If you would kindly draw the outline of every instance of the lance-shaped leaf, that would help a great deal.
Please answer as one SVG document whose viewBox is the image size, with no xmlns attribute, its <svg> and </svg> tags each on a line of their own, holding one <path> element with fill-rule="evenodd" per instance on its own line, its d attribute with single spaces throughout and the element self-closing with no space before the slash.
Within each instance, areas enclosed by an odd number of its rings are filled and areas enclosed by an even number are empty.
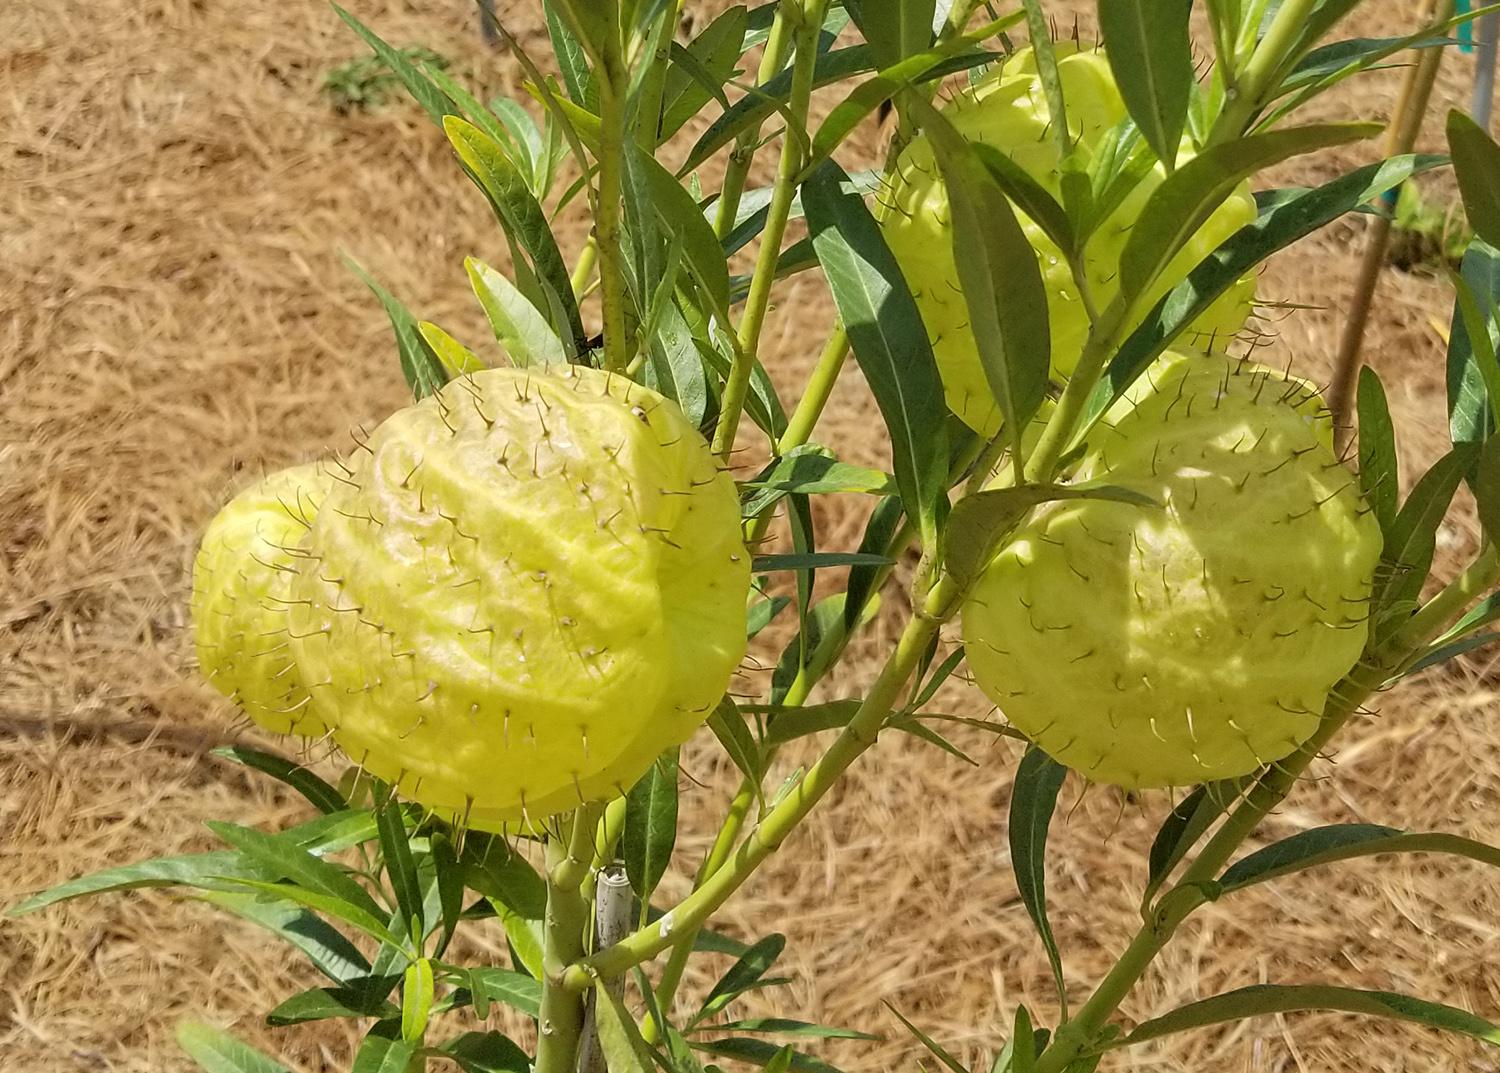
<svg viewBox="0 0 1500 1073">
<path fill-rule="evenodd" d="M 1065 1002 L 1066 989 L 1060 953 L 1047 915 L 1045 866 L 1048 830 L 1067 770 L 1034 745 L 1028 749 L 1017 768 L 1009 813 L 1009 842 L 1013 871 L 1022 900 L 1042 940 L 1051 966 L 1058 995 Z"/>
<path fill-rule="evenodd" d="M 709 726 L 737 769 L 752 783 L 758 787 L 764 776 L 764 765 L 759 746 L 732 698 L 725 696 L 708 720 Z"/>
<path fill-rule="evenodd" d="M 349 805 L 337 789 L 303 765 L 275 754 L 243 746 L 227 746 L 212 750 L 211 755 L 260 771 L 294 789 L 324 814 L 331 815 L 347 809 Z"/>
<path fill-rule="evenodd" d="M 401 805 L 393 795 L 376 812 L 384 868 L 392 886 L 403 921 L 408 927 L 415 943 L 419 944 L 424 932 L 423 897 L 409 842 L 409 838 Z"/>
<path fill-rule="evenodd" d="M 1148 880 L 1142 898 L 1143 916 L 1154 897 L 1176 866 L 1213 824 L 1239 796 L 1248 778 L 1216 781 L 1198 786 L 1176 805 L 1158 830 L 1148 854 Z"/>
<path fill-rule="evenodd" d="M 266 1022 L 274 1028 L 329 1019 L 374 1017 L 383 1019 L 399 1016 L 400 1010 L 384 996 L 376 994 L 371 990 L 354 987 L 340 988 L 324 988 L 320 987 L 301 992 L 281 1002 L 266 1015 Z"/>
<path fill-rule="evenodd" d="M 404 376 L 415 398 L 420 399 L 437 392 L 449 379 L 448 371 L 431 346 L 421 334 L 417 320 L 404 305 L 379 283 L 357 262 L 346 256 L 345 262 L 377 297 L 386 311 L 396 338 L 400 363 Z"/>
<path fill-rule="evenodd" d="M 455 102 L 448 96 L 398 49 L 392 47 L 339 5 L 333 4 L 334 9 L 341 19 L 354 30 L 401 81 L 407 90 L 437 124 L 447 115 L 460 115 L 461 111 Z"/>
<path fill-rule="evenodd" d="M 497 143 L 477 127 L 455 116 L 448 116 L 443 123 L 445 132 L 471 177 L 485 194 L 508 235 L 527 252 L 550 307 L 550 321 L 562 337 L 571 358 L 585 351 L 585 334 L 568 272 L 543 210 L 531 192 L 524 177 Z"/>
<path fill-rule="evenodd" d="M 1412 833 L 1385 826 L 1368 824 L 1342 824 L 1324 826 L 1301 832 L 1251 853 L 1229 867 L 1220 878 L 1221 893 L 1226 893 L 1309 868 L 1344 860 L 1394 853 L 1436 853 L 1462 857 L 1500 868 L 1500 848 L 1460 836 L 1444 833 Z"/>
<path fill-rule="evenodd" d="M 841 188 L 847 178 L 838 167 L 827 163 L 802 189 L 815 252 L 823 267 L 855 355 L 883 415 L 890 438 L 895 476 L 909 515 L 918 519 L 925 541 L 935 537 L 937 500 L 945 495 L 947 453 L 944 397 L 927 331 L 899 267 L 863 200 Z"/>
<path fill-rule="evenodd" d="M 890 66 L 926 50 L 932 42 L 935 0 L 847 0 L 844 4 L 864 38 L 869 44 L 881 66 Z"/>
<path fill-rule="evenodd" d="M 443 366 L 450 378 L 472 374 L 486 368 L 485 363 L 448 332 L 430 321 L 419 321 L 417 326 L 419 333 Z"/>
<path fill-rule="evenodd" d="M 230 912 L 275 934 L 292 947 L 302 952 L 317 969 L 336 983 L 345 984 L 369 974 L 372 966 L 345 936 L 312 912 L 289 901 L 267 897 L 261 894 L 236 891 L 202 891 L 196 897 Z"/>
<path fill-rule="evenodd" d="M 1191 0 L 1099 0 L 1098 13 L 1109 64 L 1129 113 L 1152 148 L 1169 170 L 1174 167 L 1182 138 L 1194 78 L 1189 31 Z"/>
<path fill-rule="evenodd" d="M 685 174 L 697 168 L 718 150 L 729 143 L 744 131 L 754 129 L 788 102 L 792 81 L 792 70 L 788 68 L 761 85 L 753 88 L 730 109 L 711 124 L 695 144 L 678 170 L 678 174 Z M 872 52 L 866 44 L 819 54 L 814 65 L 813 84 L 814 89 L 844 80 L 853 75 L 871 70 L 875 64 Z"/>
<path fill-rule="evenodd" d="M 662 111 L 659 139 L 664 141 L 700 112 L 711 98 L 723 98 L 723 86 L 733 75 L 748 24 L 748 16 L 745 6 L 734 6 L 723 12 L 686 46 L 674 44 L 671 49 L 670 62 L 663 84 Z"/>
<path fill-rule="evenodd" d="M 1138 1044 L 1174 1033 L 1258 1016 L 1313 1011 L 1334 1011 L 1406 1021 L 1464 1035 L 1495 1045 L 1500 1045 L 1500 1027 L 1460 1009 L 1396 993 L 1329 986 L 1263 984 L 1246 987 L 1194 1003 L 1141 1023 L 1130 1033 L 1105 1045 L 1110 1049 Z"/>
<path fill-rule="evenodd" d="M 643 903 L 648 901 L 668 866 L 675 845 L 678 816 L 678 750 L 674 748 L 664 752 L 629 792 L 621 841 L 621 852 L 632 888 Z"/>
<path fill-rule="evenodd" d="M 1447 138 L 1467 218 L 1474 231 L 1491 246 L 1500 246 L 1500 146 L 1472 119 L 1460 110 L 1450 110 L 1447 122 Z"/>
<path fill-rule="evenodd" d="M 350 1073 L 406 1073 L 417 1051 L 417 1045 L 402 1038 L 400 1020 L 394 1018 L 379 1022 L 367 1033 L 356 1053 Z"/>
<path fill-rule="evenodd" d="M 1181 333 L 1240 278 L 1271 255 L 1402 184 L 1406 179 L 1442 165 L 1442 157 L 1407 155 L 1363 167 L 1318 188 L 1273 190 L 1256 196 L 1260 210 L 1257 220 L 1234 234 L 1157 303 L 1119 349 L 1089 401 L 1089 418 L 1080 435 Z"/>
<path fill-rule="evenodd" d="M 888 1001 L 883 1003 L 889 1011 L 899 1019 L 904 1027 L 951 1073 L 969 1073 L 966 1067 L 959 1062 L 948 1050 L 940 1045 L 928 1034 L 919 1028 Z"/>
<path fill-rule="evenodd" d="M 1145 291 L 1168 262 L 1246 177 L 1280 162 L 1311 151 L 1367 138 L 1383 129 L 1379 123 L 1332 123 L 1306 126 L 1258 134 L 1210 147 L 1167 177 L 1151 195 L 1131 231 L 1121 256 L 1120 273 L 1122 292 L 1129 300 Z"/>
<path fill-rule="evenodd" d="M 690 1042 L 694 1049 L 761 1068 L 767 1073 L 840 1073 L 838 1068 L 820 1059 L 789 1047 L 780 1047 L 769 1041 L 743 1037 L 727 1037 L 719 1039 Z"/>
<path fill-rule="evenodd" d="M 630 176 L 648 200 L 658 220 L 663 233 L 673 236 L 682 243 L 683 255 L 689 271 L 712 303 L 711 308 L 722 320 L 726 319 L 730 300 L 727 267 L 720 243 L 697 203 L 676 178 L 636 144 L 632 142 L 626 156 Z"/>
<path fill-rule="evenodd" d="M 1495 356 L 1500 344 L 1500 250 L 1476 238 L 1465 253 L 1459 278 L 1454 281 L 1456 294 L 1447 355 L 1447 382 L 1450 434 L 1453 444 L 1482 445 L 1496 429 L 1496 415 L 1500 408 L 1500 398 L 1494 387 L 1500 376 L 1500 365 Z"/>
<path fill-rule="evenodd" d="M 725 1008 L 737 996 L 751 989 L 766 986 L 766 974 L 784 951 L 786 940 L 784 935 L 772 934 L 756 942 L 728 969 L 707 995 L 699 1011 L 689 1023 L 689 1027 L 699 1023 Z"/>
<path fill-rule="evenodd" d="M 1422 589 L 1433 560 L 1437 530 L 1446 514 L 1457 487 L 1479 453 L 1474 445 L 1460 444 L 1433 465 L 1412 490 L 1394 521 L 1381 558 L 1381 577 L 1376 586 L 1373 603 L 1377 616 L 1375 637 L 1383 640 L 1406 619 Z"/>
<path fill-rule="evenodd" d="M 943 115 L 916 96 L 910 103 L 930 141 L 948 193 L 952 223 L 952 245 L 970 325 L 989 387 L 1003 416 L 1004 427 L 1013 432 L 1012 452 L 1020 453 L 1020 436 L 1045 396 L 1051 348 L 1047 293 L 1035 252 L 1030 245 L 1001 186 L 970 149 L 968 143 Z"/>
<path fill-rule="evenodd" d="M 546 319 L 515 285 L 500 272 L 474 257 L 467 257 L 465 266 L 471 285 L 490 323 L 496 339 L 506 351 L 513 365 L 521 367 L 559 363 L 566 360 L 563 344 Z"/>
<path fill-rule="evenodd" d="M 544 5 L 549 37 L 570 98 L 579 106 L 587 106 L 593 88 L 591 71 L 583 47 L 559 14 L 556 4 L 548 0 Z"/>
<path fill-rule="evenodd" d="M 529 1073 L 532 1061 L 519 1045 L 498 1031 L 469 1031 L 433 1048 L 437 1053 L 451 1060 L 465 1073 Z"/>
<path fill-rule="evenodd" d="M 795 493 L 810 494 L 848 493 L 888 495 L 896 491 L 892 478 L 884 472 L 840 461 L 821 445 L 804 443 L 774 460 L 754 479 L 742 483 L 742 487 L 753 491 L 742 504 L 742 516 L 749 518 L 762 514 L 786 495 Z"/>
<path fill-rule="evenodd" d="M 176 1033 L 177 1044 L 207 1073 L 291 1073 L 285 1066 L 223 1031 L 200 1022 L 186 1022 L 178 1026 Z"/>
<path fill-rule="evenodd" d="M 970 142 L 970 150 L 1008 197 L 1047 234 L 1058 247 L 1065 251 L 1072 250 L 1076 244 L 1075 233 L 1064 209 L 1044 187 L 1010 157 L 993 146 Z"/>
<path fill-rule="evenodd" d="M 1392 534 L 1398 509 L 1399 472 L 1394 430 L 1383 386 L 1374 370 L 1367 365 L 1360 369 L 1357 391 L 1358 438 L 1358 461 L 1361 490 L 1367 502 L 1372 506 L 1383 535 L 1388 537 Z"/>
</svg>

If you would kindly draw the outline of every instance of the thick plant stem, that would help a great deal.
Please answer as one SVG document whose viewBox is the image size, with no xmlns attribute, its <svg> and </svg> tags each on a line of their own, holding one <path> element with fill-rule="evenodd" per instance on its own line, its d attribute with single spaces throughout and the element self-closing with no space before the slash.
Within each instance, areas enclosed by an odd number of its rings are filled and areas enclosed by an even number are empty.
<svg viewBox="0 0 1500 1073">
<path fill-rule="evenodd" d="M 788 131 L 783 139 L 782 153 L 737 338 L 737 343 L 724 390 L 721 410 L 712 445 L 716 455 L 726 459 L 733 449 L 757 354 L 777 265 L 804 154 L 796 132 Z M 809 111 L 816 56 L 816 41 L 829 0 L 804 0 L 798 28 L 789 103 L 789 120 L 805 126 Z"/>
<path fill-rule="evenodd" d="M 1093 390 L 1103 373 L 1108 359 L 1114 350 L 1117 336 L 1130 311 L 1122 299 L 1115 299 L 1093 325 L 1077 366 L 1059 398 L 1057 408 L 1049 419 L 1027 464 L 1025 477 L 1030 481 L 1043 482 L 1050 479 L 1061 457 L 1075 433 Z"/>
<path fill-rule="evenodd" d="M 1337 447 L 1341 450 L 1350 438 L 1355 385 L 1362 362 L 1362 345 L 1375 294 L 1385 262 L 1392 225 L 1393 201 L 1385 206 L 1390 212 L 1378 216 L 1371 226 L 1350 305 L 1345 319 L 1328 400 L 1333 417 Z M 1389 157 L 1412 152 L 1420 133 L 1434 89 L 1445 48 L 1424 49 L 1416 64 L 1409 69 L 1389 131 L 1385 155 Z M 1454 0 L 1438 0 L 1429 20 L 1443 21 L 1453 16 Z"/>
<path fill-rule="evenodd" d="M 625 103 L 623 96 L 626 79 L 617 43 L 606 56 L 605 67 L 599 80 L 600 133 L 597 157 L 599 186 L 595 238 L 598 250 L 603 321 L 603 340 L 606 369 L 617 372 L 625 371 L 630 359 L 625 322 L 626 295 L 621 228 L 622 200 L 622 172 L 625 148 Z"/>
<path fill-rule="evenodd" d="M 584 954 L 590 907 L 582 889 L 593 855 L 592 843 L 601 812 L 598 806 L 583 806 L 573 815 L 570 836 L 550 835 L 546 839 L 545 872 L 547 895 L 543 940 L 543 990 L 539 1015 L 539 1032 L 534 1073 L 575 1073 L 585 1007 L 581 995 L 563 985 L 566 968 Z"/>
<path fill-rule="evenodd" d="M 1254 49 L 1243 71 L 1236 72 L 1235 82 L 1236 94 L 1227 104 L 1210 134 L 1208 142 L 1214 144 L 1238 138 L 1247 130 L 1262 106 L 1264 96 L 1272 89 L 1305 28 L 1309 17 L 1319 5 L 1320 0 L 1285 0 L 1266 32 Z"/>
<path fill-rule="evenodd" d="M 611 978 L 652 957 L 674 943 L 677 928 L 699 928 L 781 844 L 858 757 L 876 741 L 880 727 L 895 708 L 903 690 L 942 623 L 956 611 L 961 593 L 955 583 L 944 577 L 930 591 L 921 610 L 910 619 L 896 647 L 848 726 L 828 749 L 738 848 L 724 867 L 654 924 L 632 934 L 620 943 L 569 968 L 563 978 L 564 985 L 578 991 L 589 988 L 597 977 Z"/>
<path fill-rule="evenodd" d="M 796 447 L 808 443 L 835 386 L 849 353 L 849 338 L 843 322 L 837 322 L 816 362 L 802 395 L 788 421 L 787 428 L 776 444 L 776 455 L 782 455 Z"/>
</svg>

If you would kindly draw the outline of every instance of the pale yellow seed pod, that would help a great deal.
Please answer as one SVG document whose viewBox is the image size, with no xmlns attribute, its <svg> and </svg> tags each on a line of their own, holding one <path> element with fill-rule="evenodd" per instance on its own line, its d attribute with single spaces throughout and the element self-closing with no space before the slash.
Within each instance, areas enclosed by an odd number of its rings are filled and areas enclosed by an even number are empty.
<svg viewBox="0 0 1500 1073">
<path fill-rule="evenodd" d="M 985 570 L 962 611 L 967 657 L 977 683 L 1009 719 L 1052 757 L 1097 781 L 1132 787 L 1183 785 L 1243 775 L 1288 755 L 1314 733 L 1330 690 L 1358 661 L 1367 637 L 1368 601 L 1381 551 L 1379 526 L 1361 498 L 1355 477 L 1332 453 L 1330 420 L 1315 388 L 1276 370 L 1220 356 L 1167 354 L 1106 414 L 1074 479 L 1127 487 L 1156 501 L 1160 508 L 1100 500 L 1062 501 L 1038 510 Z"/>
<path fill-rule="evenodd" d="M 667 746 L 682 742 L 707 718 L 743 655 L 750 558 L 742 543 L 736 487 L 674 402 L 616 375 L 567 365 L 556 371 L 495 369 L 456 379 L 436 395 L 393 415 L 374 432 L 348 483 L 336 486 L 310 537 L 291 614 L 294 649 L 318 709 L 338 724 L 334 738 L 352 760 L 432 809 L 488 826 L 539 818 L 622 793 Z"/>
<path fill-rule="evenodd" d="M 300 543 L 308 532 L 333 480 L 320 464 L 308 464 L 274 473 L 233 498 L 209 524 L 194 562 L 191 613 L 195 645 L 201 671 L 215 687 L 235 701 L 258 726 L 275 733 L 319 737 L 329 728 L 315 710 L 292 657 L 287 625 L 287 609 Z"/>
<path fill-rule="evenodd" d="M 987 437 L 999 431 L 1000 415 L 981 364 L 952 252 L 952 229 L 946 188 L 926 137 L 918 137 L 901 153 L 895 183 L 880 196 L 880 225 L 911 289 L 931 339 L 949 407 L 969 426 Z M 1049 110 L 1031 50 L 1026 49 L 945 106 L 944 113 L 968 140 L 998 148 L 1056 198 L 1061 198 L 1059 155 L 1049 127 Z M 1061 42 L 1056 45 L 1071 131 L 1086 154 L 1127 114 L 1103 51 Z M 1038 259 L 1047 293 L 1053 377 L 1063 380 L 1073 372 L 1089 333 L 1089 321 L 1065 256 L 1039 226 L 1017 208 L 1018 220 Z M 1097 309 L 1105 309 L 1119 292 L 1119 260 L 1132 226 L 1166 172 L 1158 165 L 1092 234 L 1083 252 L 1086 272 Z M 1257 215 L 1254 200 L 1243 184 L 1210 218 L 1167 267 L 1144 298 L 1144 313 L 1209 253 Z M 1223 350 L 1244 326 L 1254 304 L 1255 275 L 1243 278 L 1191 324 L 1183 343 L 1202 350 Z"/>
</svg>

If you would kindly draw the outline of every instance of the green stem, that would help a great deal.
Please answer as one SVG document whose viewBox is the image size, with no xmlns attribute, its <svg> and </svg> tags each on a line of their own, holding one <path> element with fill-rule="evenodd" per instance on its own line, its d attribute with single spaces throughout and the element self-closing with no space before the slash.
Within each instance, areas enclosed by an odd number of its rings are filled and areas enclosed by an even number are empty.
<svg viewBox="0 0 1500 1073">
<path fill-rule="evenodd" d="M 1030 481 L 1043 482 L 1051 478 L 1059 460 L 1074 435 L 1076 427 L 1116 345 L 1116 339 L 1131 310 L 1122 299 L 1116 298 L 1094 323 L 1077 366 L 1059 398 L 1058 405 L 1045 427 L 1027 466 L 1026 476 Z"/>
<path fill-rule="evenodd" d="M 593 840 L 601 813 L 599 805 L 582 806 L 572 817 L 571 837 L 547 836 L 545 854 L 545 877 L 547 897 L 543 937 L 543 991 L 539 1016 L 539 1032 L 534 1073 L 574 1073 L 584 1016 L 583 996 L 563 985 L 566 969 L 584 953 L 591 906 L 582 889 L 593 854 Z"/>
<path fill-rule="evenodd" d="M 579 992 L 591 986 L 594 979 L 614 977 L 674 944 L 677 929 L 699 928 L 749 877 L 761 863 L 773 853 L 847 769 L 876 739 L 881 726 L 896 706 L 904 688 L 941 625 L 956 611 L 961 593 L 955 583 L 945 578 L 932 588 L 921 610 L 909 620 L 900 640 L 847 727 L 808 772 L 764 818 L 723 867 L 658 922 L 631 935 L 617 945 L 567 969 L 563 984 Z"/>
<path fill-rule="evenodd" d="M 716 233 L 722 238 L 733 229 L 744 189 L 760 137 L 760 125 L 754 124 L 739 134 L 730 153 L 718 203 L 715 224 Z M 777 75 L 783 68 L 791 51 L 793 36 L 792 28 L 785 16 L 786 2 L 775 13 L 756 76 L 756 86 L 762 85 Z"/>
<path fill-rule="evenodd" d="M 1500 547 L 1487 541 L 1476 558 L 1464 571 L 1417 611 L 1392 639 L 1392 648 L 1416 654 L 1439 637 L 1451 621 L 1468 606 L 1473 599 L 1492 590 L 1500 579 Z"/>
<path fill-rule="evenodd" d="M 744 406 L 775 279 L 775 272 L 804 154 L 799 142 L 789 130 L 783 142 L 779 166 L 737 337 L 737 344 L 725 385 L 720 415 L 713 439 L 713 451 L 723 459 L 732 452 Z M 788 122 L 805 125 L 810 106 L 818 35 L 829 0 L 802 0 L 801 23 L 797 29 Z"/>
<path fill-rule="evenodd" d="M 1211 839 L 1172 889 L 1157 901 L 1158 911 L 1141 927 L 1125 951 L 1077 1014 L 1061 1027 L 1034 1067 L 1034 1073 L 1061 1073 L 1095 1042 L 1102 1029 L 1185 919 L 1209 899 L 1201 887 L 1216 877 L 1244 841 L 1291 791 L 1307 768 L 1371 693 L 1386 679 L 1383 666 L 1361 666 L 1344 681 L 1331 697 L 1317 732 L 1298 750 L 1268 770 Z"/>
<path fill-rule="evenodd" d="M 683 0 L 675 0 L 660 17 L 651 45 L 650 68 L 643 77 L 637 108 L 636 141 L 649 154 L 654 154 L 659 143 L 659 133 L 662 102 L 674 29 L 679 23 Z"/>
<path fill-rule="evenodd" d="M 621 373 L 629 363 L 629 342 L 625 328 L 626 290 L 624 274 L 621 226 L 622 202 L 622 170 L 625 148 L 625 102 L 622 98 L 626 77 L 617 42 L 613 42 L 605 57 L 599 80 L 600 136 L 597 156 L 599 188 L 595 232 L 600 268 L 601 298 L 603 309 L 603 339 L 606 369 Z"/>
<path fill-rule="evenodd" d="M 849 337 L 843 324 L 840 320 L 835 326 L 816 362 L 802 395 L 788 421 L 787 428 L 776 444 L 775 453 L 779 456 L 808 442 L 837 382 L 849 353 Z"/>
<path fill-rule="evenodd" d="M 1212 145 L 1241 137 L 1263 105 L 1263 96 L 1275 87 L 1285 66 L 1289 62 L 1310 17 L 1321 0 L 1285 0 L 1268 29 L 1255 48 L 1242 72 L 1237 72 L 1233 82 L 1235 91 L 1210 133 L 1208 144 Z"/>
</svg>

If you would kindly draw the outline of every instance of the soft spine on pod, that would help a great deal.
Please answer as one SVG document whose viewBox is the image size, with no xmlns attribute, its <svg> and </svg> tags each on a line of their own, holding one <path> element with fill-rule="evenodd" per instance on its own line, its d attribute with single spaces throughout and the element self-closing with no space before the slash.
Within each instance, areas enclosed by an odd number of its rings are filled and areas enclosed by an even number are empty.
<svg viewBox="0 0 1500 1073">
<path fill-rule="evenodd" d="M 1008 719 L 1056 759 L 1093 779 L 1129 787 L 1180 785 L 1243 775 L 1289 754 L 1313 734 L 1329 692 L 1360 658 L 1367 635 L 1368 602 L 1381 550 L 1379 527 L 1357 491 L 1356 479 L 1333 454 L 1331 422 L 1316 388 L 1273 369 L 1221 356 L 1170 353 L 1159 359 L 1105 416 L 1072 480 L 1121 486 L 1149 496 L 1160 508 L 1094 499 L 1059 502 L 1038 510 L 988 566 L 966 603 L 962 617 L 967 656 L 977 682 Z"/>
<path fill-rule="evenodd" d="M 990 390 L 968 322 L 968 313 L 955 264 L 947 193 L 927 139 L 920 135 L 902 152 L 893 184 L 880 195 L 878 216 L 886 240 L 902 268 L 932 342 L 949 407 L 969 426 L 987 437 L 999 431 L 1000 413 Z M 945 115 L 967 139 L 997 148 L 1056 197 L 1060 195 L 1060 157 L 1050 130 L 1049 110 L 1031 49 L 1023 50 L 944 106 Z M 1128 114 L 1103 51 L 1060 41 L 1056 47 L 1070 126 L 1079 151 L 1091 155 Z M 1052 374 L 1060 380 L 1072 374 L 1088 335 L 1089 320 L 1064 252 L 1018 207 L 1018 220 L 1038 258 L 1048 296 Z M 1095 306 L 1103 310 L 1118 292 L 1119 261 L 1129 233 L 1151 193 L 1165 180 L 1165 170 L 1158 162 L 1094 231 L 1082 254 Z M 1166 268 L 1143 297 L 1146 310 L 1229 236 L 1256 218 L 1255 202 L 1244 184 L 1220 206 Z M 1225 349 L 1245 324 L 1254 304 L 1255 276 L 1250 273 L 1221 297 L 1189 327 L 1186 339 L 1192 346 L 1209 351 Z M 1185 145 L 1181 161 L 1193 155 Z"/>
</svg>

